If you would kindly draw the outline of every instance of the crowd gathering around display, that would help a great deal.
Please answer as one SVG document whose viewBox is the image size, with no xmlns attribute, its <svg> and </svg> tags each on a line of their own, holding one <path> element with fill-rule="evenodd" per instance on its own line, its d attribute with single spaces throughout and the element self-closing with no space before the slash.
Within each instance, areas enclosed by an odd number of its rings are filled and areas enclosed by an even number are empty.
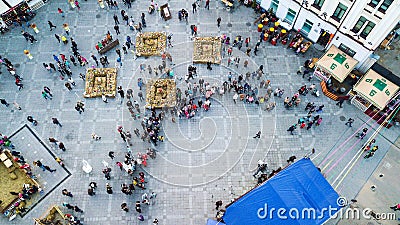
<svg viewBox="0 0 400 225">
<path fill-rule="evenodd" d="M 148 178 L 141 168 L 150 166 L 149 159 L 156 160 L 157 151 L 155 147 L 165 141 L 162 128 L 163 121 L 169 119 L 174 123 L 179 119 L 190 119 L 197 116 L 202 111 L 206 113 L 213 108 L 213 99 L 229 95 L 235 105 L 241 103 L 251 106 L 258 107 L 266 113 L 282 105 L 287 110 L 299 109 L 307 114 L 293 120 L 293 125 L 287 128 L 288 134 L 295 135 L 297 128 L 308 130 L 314 127 L 316 129 L 323 124 L 322 112 L 326 106 L 312 102 L 302 102 L 303 96 L 312 95 L 318 99 L 319 92 L 315 84 L 299 86 L 296 93 L 290 94 L 280 87 L 275 86 L 264 71 L 264 65 L 257 66 L 255 70 L 251 62 L 252 55 L 256 56 L 262 43 L 267 42 L 275 45 L 280 41 L 285 44 L 290 38 L 281 36 L 276 27 L 274 32 L 269 33 L 268 38 L 264 38 L 268 32 L 260 32 L 260 40 L 252 40 L 248 37 L 221 35 L 223 64 L 231 70 L 222 81 L 208 80 L 202 75 L 203 71 L 194 65 L 189 65 L 185 75 L 174 75 L 172 55 L 167 51 L 161 54 L 159 65 L 139 64 L 140 76 L 137 80 L 137 88 L 129 88 L 125 91 L 121 85 L 116 89 L 121 103 L 125 105 L 131 116 L 143 129 L 134 128 L 132 133 L 126 127 L 118 126 L 116 130 L 127 147 L 122 157 L 111 150 L 108 155 L 114 165 L 104 164 L 102 171 L 106 180 L 110 181 L 116 167 L 130 175 L 129 181 L 121 184 L 121 192 L 130 196 L 138 192 L 141 196 L 135 195 L 134 205 L 138 220 L 145 221 L 145 216 L 142 209 L 156 203 L 157 194 L 147 185 Z M 57 76 L 68 91 L 72 91 L 76 85 L 74 78 L 79 77 L 84 83 L 85 79 L 84 71 L 76 75 L 72 71 L 71 67 L 93 68 L 114 66 L 105 55 L 98 58 L 92 53 L 86 57 L 81 54 L 81 47 L 74 39 L 68 23 L 58 24 L 48 21 L 49 31 L 41 27 L 41 32 L 53 32 L 57 42 L 71 47 L 71 53 L 54 53 L 52 58 L 42 63 L 44 70 Z M 105 0 L 106 5 L 111 9 L 120 10 L 120 17 L 116 13 L 112 16 L 115 23 L 114 27 L 115 35 L 108 31 L 104 39 L 98 41 L 93 49 L 100 51 L 112 43 L 116 34 L 122 41 L 122 52 L 118 47 L 115 51 L 116 55 L 115 66 L 122 67 L 124 58 L 131 57 L 135 58 L 135 44 L 131 34 L 125 35 L 121 33 L 120 26 L 128 26 L 130 31 L 143 32 L 146 28 L 146 14 L 142 13 L 137 24 L 129 11 L 132 3 L 128 0 L 123 1 L 126 10 L 120 9 L 117 1 Z M 177 104 L 175 108 L 158 110 L 154 109 L 142 111 L 141 106 L 145 98 L 144 90 L 147 74 L 180 81 L 176 93 Z M 35 159 L 26 160 L 6 136 L 2 136 L 1 145 L 10 149 L 15 161 L 19 163 L 29 176 L 36 179 L 30 164 L 53 174 L 57 170 L 49 167 L 46 162 Z M 73 204 L 74 194 L 64 188 L 61 193 L 71 199 L 60 204 L 71 212 L 66 214 L 71 224 L 81 224 L 80 216 L 72 215 L 73 211 L 77 213 L 85 213 L 78 205 Z M 5 57 L 0 57 L 1 62 L 15 79 L 15 84 L 20 92 L 24 88 L 23 79 L 11 61 Z M 281 167 L 271 173 L 266 172 L 266 163 L 260 161 L 254 177 L 261 183 L 281 170 Z M 21 34 L 30 45 L 37 42 L 35 35 L 26 28 L 30 27 L 38 34 L 38 26 L 28 22 Z M 38 186 L 24 187 L 20 193 L 15 193 L 21 200 L 28 199 L 31 194 L 42 191 Z M 69 151 L 63 142 L 53 137 L 48 137 L 49 142 L 56 150 Z M 54 92 L 45 84 L 40 96 L 45 100 L 52 100 Z M 132 151 L 134 137 L 148 144 L 146 149 Z M 93 181 L 88 184 L 87 194 L 94 197 L 99 192 L 97 183 Z M 86 110 L 84 101 L 78 100 L 73 108 L 81 115 Z M 183 9 L 178 12 L 178 18 L 187 22 L 190 10 Z M 371 141 L 365 148 L 369 152 L 368 159 L 378 148 Z M 200 4 L 209 9 L 209 0 L 204 3 L 198 1 L 191 6 L 194 14 Z M 32 113 L 26 119 L 34 126 L 40 126 L 41 121 L 37 121 Z M 114 194 L 114 187 L 108 182 L 103 189 L 107 194 Z M 159 7 L 157 3 L 150 1 L 149 13 L 157 12 Z M 273 23 L 278 19 L 272 14 L 268 13 L 263 17 L 269 17 L 269 26 L 274 27 Z M 298 72 L 299 76 L 311 81 L 310 71 Z M 122 201 L 121 210 L 129 212 L 131 203 Z M 102 141 L 102 137 L 94 131 L 91 136 L 93 142 Z M 53 117 L 49 120 L 56 126 L 63 127 L 59 118 Z M 190 25 L 192 37 L 198 35 L 199 29 L 194 25 Z M 305 46 L 291 46 L 297 54 L 302 53 Z M 54 160 L 63 167 L 65 166 L 63 159 L 57 155 Z M 172 33 L 167 38 L 168 47 L 173 48 Z M 4 106 L 9 107 L 10 103 L 3 97 L 0 101 Z M 14 100 L 13 107 L 20 111 L 24 109 Z M 26 50 L 24 54 L 30 59 L 36 54 Z M 240 67 L 247 71 L 243 74 L 232 72 Z M 61 17 L 65 16 L 62 8 L 55 9 Z M 261 138 L 262 131 L 258 131 L 253 138 Z M 224 21 L 219 17 L 216 22 L 217 27 Z M 222 205 L 222 201 L 216 201 L 216 210 Z M 350 118 L 346 124 L 350 126 L 355 120 Z M 103 95 L 102 102 L 108 103 L 107 97 Z M 365 136 L 367 129 L 360 134 L 361 139 Z M 81 7 L 78 1 L 74 1 L 77 8 Z M 207 69 L 212 71 L 212 66 L 209 62 Z M 153 223 L 158 225 L 158 219 L 154 219 Z M 123 18 L 124 24 L 120 23 L 119 18 Z M 336 104 L 341 108 L 343 101 Z M 291 157 L 288 164 L 296 159 Z M 27 209 L 19 208 L 20 212 Z M 221 218 L 220 213 L 216 216 Z"/>
</svg>

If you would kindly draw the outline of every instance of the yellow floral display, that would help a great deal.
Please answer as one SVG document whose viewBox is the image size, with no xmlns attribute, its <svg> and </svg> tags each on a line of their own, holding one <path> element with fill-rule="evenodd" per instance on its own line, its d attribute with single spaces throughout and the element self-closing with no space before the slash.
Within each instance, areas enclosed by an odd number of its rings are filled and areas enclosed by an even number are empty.
<svg viewBox="0 0 400 225">
<path fill-rule="evenodd" d="M 146 83 L 146 108 L 150 108 L 176 107 L 176 84 L 174 80 L 172 79 L 153 79 Z"/>
<path fill-rule="evenodd" d="M 85 91 L 83 96 L 88 98 L 97 97 L 101 97 L 103 94 L 108 97 L 115 97 L 116 91 L 116 84 L 117 68 L 88 68 L 87 71 L 86 76 Z"/>
<path fill-rule="evenodd" d="M 221 62 L 221 38 L 219 37 L 195 37 L 194 40 L 193 61 L 195 63 L 206 63 L 210 61 L 211 63 L 220 64 Z"/>
<path fill-rule="evenodd" d="M 142 33 L 139 33 L 136 37 L 136 55 L 139 56 L 146 56 L 159 55 L 159 56 L 165 51 L 166 47 L 166 33 L 164 32 L 146 32 Z"/>
</svg>

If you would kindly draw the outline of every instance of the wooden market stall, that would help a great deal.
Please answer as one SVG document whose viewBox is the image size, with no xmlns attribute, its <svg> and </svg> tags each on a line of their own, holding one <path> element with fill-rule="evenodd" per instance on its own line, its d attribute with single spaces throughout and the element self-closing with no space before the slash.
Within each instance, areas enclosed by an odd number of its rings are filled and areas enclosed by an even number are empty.
<svg viewBox="0 0 400 225">
<path fill-rule="evenodd" d="M 372 105 L 376 107 L 379 110 L 383 110 L 396 94 L 400 88 L 397 85 L 382 76 L 375 71 L 371 69 L 362 77 L 353 89 L 354 95 L 351 100 L 351 103 L 364 112 Z"/>
<path fill-rule="evenodd" d="M 343 97 L 347 95 L 351 88 L 351 84 L 345 85 L 350 82 L 351 83 L 354 81 L 350 80 L 345 80 L 352 71 L 358 62 L 358 61 L 347 55 L 335 46 L 333 44 L 328 50 L 315 64 L 315 69 L 313 75 L 322 81 L 321 82 L 322 92 L 328 97 L 334 100 L 338 100 Z"/>
<path fill-rule="evenodd" d="M 358 62 L 358 61 L 347 55 L 335 46 L 333 44 L 328 50 L 316 63 L 316 68 L 314 72 L 314 76 L 315 76 L 322 80 L 326 82 L 332 77 L 338 81 L 343 82 L 347 75 L 351 72 Z"/>
</svg>

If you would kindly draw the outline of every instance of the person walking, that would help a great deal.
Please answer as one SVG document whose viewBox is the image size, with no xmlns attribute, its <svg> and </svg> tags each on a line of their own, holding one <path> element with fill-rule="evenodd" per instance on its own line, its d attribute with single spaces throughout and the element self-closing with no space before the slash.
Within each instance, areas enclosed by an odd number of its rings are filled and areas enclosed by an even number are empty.
<svg viewBox="0 0 400 225">
<path fill-rule="evenodd" d="M 350 127 L 352 127 L 352 122 L 353 124 L 354 120 L 355 119 L 349 118 L 347 122 L 344 124 Z"/>
<path fill-rule="evenodd" d="M 65 16 L 63 10 L 60 8 L 57 9 L 57 10 L 60 15 L 64 18 Z"/>
<path fill-rule="evenodd" d="M 63 142 L 61 142 L 59 143 L 59 147 L 62 151 L 66 151 L 65 144 L 64 146 Z"/>
<path fill-rule="evenodd" d="M 258 131 L 254 137 L 252 138 L 260 138 L 261 136 L 261 131 Z"/>
<path fill-rule="evenodd" d="M 343 108 L 342 105 L 344 101 L 344 99 L 341 99 L 335 104 L 341 108 Z"/>
<path fill-rule="evenodd" d="M 114 153 L 113 151 L 109 151 L 108 156 L 113 160 L 115 158 Z"/>
<path fill-rule="evenodd" d="M 219 210 L 219 206 L 220 208 L 223 204 L 222 200 L 218 200 L 220 201 L 216 201 L 215 206 L 216 204 L 216 210 Z"/>
<path fill-rule="evenodd" d="M 50 31 L 52 31 L 52 28 L 58 28 L 50 21 L 48 21 L 48 24 L 50 28 Z"/>
<path fill-rule="evenodd" d="M 210 0 L 206 0 L 205 3 L 205 9 L 206 7 L 209 11 L 209 6 Z"/>
<path fill-rule="evenodd" d="M 59 43 L 61 43 L 61 39 L 59 35 L 55 34 L 54 35 L 56 39 L 57 39 Z"/>
<path fill-rule="evenodd" d="M 75 207 L 66 202 L 62 202 L 64 203 L 62 205 L 68 209 L 73 210 L 74 208 Z"/>
<path fill-rule="evenodd" d="M 55 124 L 61 127 L 62 127 L 62 125 L 57 118 L 52 118 L 53 125 L 54 124 Z"/>
<path fill-rule="evenodd" d="M 72 193 L 67 190 L 68 189 L 64 189 L 63 188 L 62 193 L 64 196 L 73 197 Z"/>
<path fill-rule="evenodd" d="M 296 125 L 298 124 L 293 124 L 295 125 L 290 126 L 287 131 L 289 131 L 291 135 L 293 135 L 293 131 L 296 129 Z"/>
<path fill-rule="evenodd" d="M 9 107 L 9 103 L 4 99 L 0 99 L 0 103 L 6 106 L 7 107 Z"/>
<path fill-rule="evenodd" d="M 121 209 L 126 212 L 130 211 L 129 210 L 128 206 L 127 208 L 127 203 L 123 202 L 121 205 Z"/>
<path fill-rule="evenodd" d="M 219 29 L 221 21 L 221 17 L 218 17 L 217 20 L 217 26 Z"/>
<path fill-rule="evenodd" d="M 75 212 L 83 213 L 84 211 L 77 206 L 75 204 L 74 209 Z"/>
<path fill-rule="evenodd" d="M 356 137 L 362 139 L 365 137 L 368 130 L 368 128 L 363 128 L 362 132 L 357 134 Z"/>
<path fill-rule="evenodd" d="M 197 0 L 192 4 L 192 7 L 193 15 L 196 11 L 197 13 Z"/>
<path fill-rule="evenodd" d="M 18 110 L 22 110 L 22 109 L 19 104 L 15 101 L 13 102 L 14 108 L 16 108 Z"/>
</svg>

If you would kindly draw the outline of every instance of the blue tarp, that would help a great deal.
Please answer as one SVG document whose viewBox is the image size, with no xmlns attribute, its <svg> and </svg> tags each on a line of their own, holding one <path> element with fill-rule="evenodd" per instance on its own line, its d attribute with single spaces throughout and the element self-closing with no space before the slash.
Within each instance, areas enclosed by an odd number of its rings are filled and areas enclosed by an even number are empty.
<svg viewBox="0 0 400 225">
<path fill-rule="evenodd" d="M 237 200 L 227 208 L 223 217 L 224 221 L 227 225 L 316 225 L 322 224 L 342 208 L 337 203 L 339 196 L 333 188 L 309 159 L 301 159 L 283 170 L 266 182 L 246 194 Z"/>
<path fill-rule="evenodd" d="M 227 224 L 223 223 L 210 219 L 209 220 L 208 218 L 207 223 L 206 225 L 225 225 Z"/>
</svg>

